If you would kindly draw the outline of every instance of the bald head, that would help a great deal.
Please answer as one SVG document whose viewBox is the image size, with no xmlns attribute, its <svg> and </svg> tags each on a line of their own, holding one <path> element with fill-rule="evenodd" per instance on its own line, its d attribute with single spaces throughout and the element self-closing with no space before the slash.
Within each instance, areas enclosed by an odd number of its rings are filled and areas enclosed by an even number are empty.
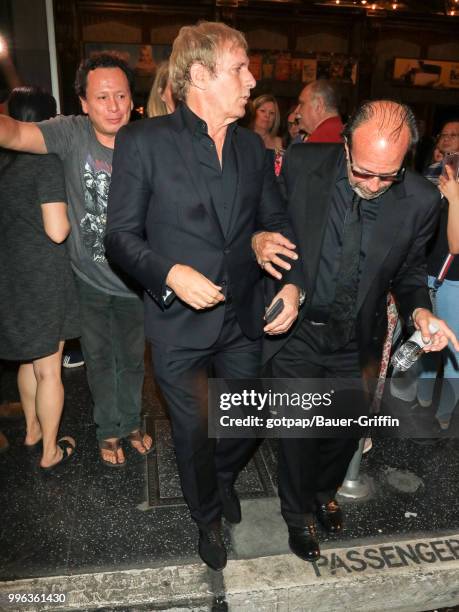
<svg viewBox="0 0 459 612">
<path fill-rule="evenodd" d="M 366 103 L 360 107 L 348 123 L 345 130 L 346 145 L 345 145 L 348 162 L 348 172 L 350 184 L 359 195 L 367 199 L 373 199 L 388 190 L 399 177 L 398 173 L 402 167 L 404 158 L 411 144 L 417 140 L 417 129 L 413 113 L 407 106 L 386 100 L 380 100 Z"/>
<path fill-rule="evenodd" d="M 357 129 L 372 131 L 373 134 L 383 138 L 389 142 L 393 143 L 397 142 L 401 137 L 403 139 L 408 132 L 408 143 L 407 148 L 417 142 L 418 138 L 418 131 L 415 118 L 411 109 L 406 105 L 389 100 L 376 100 L 363 103 L 349 120 L 344 131 L 344 135 L 349 145 L 351 145 L 355 133 Z"/>
<path fill-rule="evenodd" d="M 354 129 L 352 136 L 351 146 L 356 155 L 365 150 L 371 155 L 382 159 L 389 168 L 395 164 L 400 157 L 404 157 L 411 143 L 411 135 L 406 119 L 406 114 L 402 106 L 394 102 L 382 101 L 371 103 L 371 113 L 367 120 L 363 122 Z M 380 168 L 381 173 L 387 172 Z"/>
</svg>

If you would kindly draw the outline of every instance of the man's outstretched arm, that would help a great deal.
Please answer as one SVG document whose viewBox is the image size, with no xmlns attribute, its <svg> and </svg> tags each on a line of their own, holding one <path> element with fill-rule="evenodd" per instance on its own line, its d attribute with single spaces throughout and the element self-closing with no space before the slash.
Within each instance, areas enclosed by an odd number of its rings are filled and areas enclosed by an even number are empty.
<svg viewBox="0 0 459 612">
<path fill-rule="evenodd" d="M 46 145 L 41 131 L 35 123 L 21 122 L 4 115 L 0 115 L 0 147 L 25 152 L 42 154 L 47 153 Z"/>
</svg>

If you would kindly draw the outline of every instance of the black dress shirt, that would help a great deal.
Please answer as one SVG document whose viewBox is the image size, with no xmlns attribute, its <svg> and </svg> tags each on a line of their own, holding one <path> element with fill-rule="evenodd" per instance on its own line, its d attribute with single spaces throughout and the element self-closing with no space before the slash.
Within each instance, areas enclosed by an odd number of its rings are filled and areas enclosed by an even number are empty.
<svg viewBox="0 0 459 612">
<path fill-rule="evenodd" d="M 184 103 L 182 109 L 184 121 L 191 133 L 194 149 L 218 218 L 224 235 L 228 233 L 234 201 L 236 195 L 238 174 L 236 157 L 232 141 L 237 125 L 236 123 L 230 124 L 227 129 L 222 154 L 222 160 L 220 164 L 215 144 L 208 132 L 207 124 L 187 107 Z"/>
<path fill-rule="evenodd" d="M 332 193 L 332 199 L 323 241 L 315 285 L 310 305 L 306 314 L 307 319 L 319 322 L 327 322 L 330 314 L 330 307 L 334 300 L 341 255 L 344 223 L 346 215 L 350 209 L 354 192 L 351 188 L 348 177 L 346 160 L 344 156 L 337 171 L 335 186 Z M 371 232 L 379 210 L 378 198 L 371 200 L 362 199 L 360 206 L 362 218 L 362 235 L 359 266 L 359 279 L 361 274 L 371 238 Z"/>
</svg>

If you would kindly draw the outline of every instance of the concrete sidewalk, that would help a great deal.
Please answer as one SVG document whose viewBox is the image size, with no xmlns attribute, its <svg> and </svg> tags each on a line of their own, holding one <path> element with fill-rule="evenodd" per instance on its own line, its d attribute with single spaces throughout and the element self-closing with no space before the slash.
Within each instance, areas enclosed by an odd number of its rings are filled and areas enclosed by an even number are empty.
<svg viewBox="0 0 459 612">
<path fill-rule="evenodd" d="M 197 531 L 181 495 L 168 419 L 156 395 L 152 381 L 147 379 L 144 398 L 147 427 L 156 439 L 157 451 L 144 458 L 127 448 L 128 465 L 122 470 L 110 470 L 100 464 L 84 369 L 63 372 L 67 402 L 61 432 L 74 434 L 78 443 L 76 458 L 61 473 L 44 477 L 37 469 L 38 457 L 23 448 L 24 424 L 21 419 L 0 419 L 0 429 L 7 434 L 11 448 L 0 456 L 0 610 L 19 612 L 46 610 L 126 610 L 175 610 L 259 612 L 329 612 L 354 611 L 375 612 L 393 610 L 418 612 L 459 605 L 459 528 L 458 501 L 459 440 L 445 438 L 433 446 L 421 446 L 410 440 L 379 439 L 362 461 L 362 471 L 371 487 L 367 498 L 352 502 L 342 500 L 346 526 L 340 537 L 327 535 L 319 528 L 322 556 L 316 564 L 305 563 L 289 552 L 287 529 L 281 517 L 277 491 L 276 441 L 265 441 L 236 483 L 242 501 L 243 521 L 235 527 L 225 525 L 224 535 L 230 561 L 222 573 L 211 572 L 197 557 Z M 3 399 L 15 400 L 14 389 L 2 380 Z"/>
<path fill-rule="evenodd" d="M 26 612 L 53 610 L 95 610 L 103 608 L 113 610 L 177 610 L 210 611 L 225 610 L 247 612 L 328 612 L 336 610 L 358 612 L 383 612 L 387 611 L 414 612 L 459 604 L 459 534 L 438 538 L 428 538 L 340 548 L 326 548 L 317 563 L 308 564 L 289 554 L 230 561 L 222 573 L 211 572 L 202 564 L 167 566 L 160 568 L 62 576 L 0 583 L 0 610 L 19 610 Z M 19 603 L 8 603 L 12 593 Z M 35 600 L 27 603 L 32 594 Z"/>
</svg>

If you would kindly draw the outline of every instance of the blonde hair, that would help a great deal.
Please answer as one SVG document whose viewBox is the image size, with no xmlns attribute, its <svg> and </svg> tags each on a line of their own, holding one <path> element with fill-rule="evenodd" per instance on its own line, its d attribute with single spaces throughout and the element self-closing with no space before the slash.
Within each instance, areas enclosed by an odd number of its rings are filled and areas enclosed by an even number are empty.
<svg viewBox="0 0 459 612">
<path fill-rule="evenodd" d="M 275 115 L 274 119 L 273 124 L 269 132 L 272 137 L 277 137 L 280 125 L 280 112 L 278 104 L 276 99 L 273 95 L 269 94 L 264 94 L 259 96 L 252 102 L 251 109 L 252 115 L 252 119 L 250 123 L 250 128 L 253 129 L 255 124 L 256 114 L 257 109 L 261 107 L 264 103 L 273 103 L 275 111 Z"/>
<path fill-rule="evenodd" d="M 150 91 L 146 109 L 148 117 L 153 117 L 165 115 L 169 113 L 166 103 L 163 101 L 161 97 L 167 86 L 169 78 L 169 63 L 166 61 L 160 64 L 157 69 L 155 78 Z"/>
<path fill-rule="evenodd" d="M 215 75 L 218 55 L 227 42 L 233 47 L 237 47 L 247 50 L 247 41 L 242 33 L 222 23 L 202 21 L 196 25 L 182 27 L 174 42 L 169 62 L 169 71 L 173 92 L 177 99 L 182 101 L 186 99 L 190 82 L 190 70 L 193 63 L 198 63 L 205 67 L 211 75 Z"/>
</svg>

